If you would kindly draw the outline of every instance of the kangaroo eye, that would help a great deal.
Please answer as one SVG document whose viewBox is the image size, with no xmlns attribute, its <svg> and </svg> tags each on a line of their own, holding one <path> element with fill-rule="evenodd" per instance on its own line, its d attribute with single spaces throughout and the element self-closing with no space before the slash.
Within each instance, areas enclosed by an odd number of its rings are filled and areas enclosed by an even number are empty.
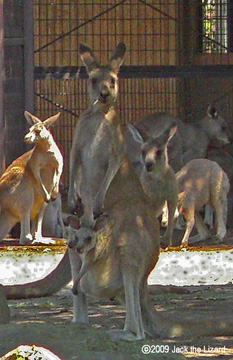
<svg viewBox="0 0 233 360">
<path fill-rule="evenodd" d="M 97 81 L 97 78 L 92 78 L 91 80 L 92 86 L 96 85 Z"/>
<path fill-rule="evenodd" d="M 85 239 L 85 243 L 88 244 L 92 241 L 92 237 L 88 237 Z"/>
<path fill-rule="evenodd" d="M 114 87 L 116 82 L 115 78 L 112 77 L 111 80 L 111 86 Z"/>
<path fill-rule="evenodd" d="M 162 153 L 162 150 L 158 150 L 156 154 L 157 157 L 161 157 Z"/>
<path fill-rule="evenodd" d="M 35 130 L 34 132 L 36 136 L 39 136 L 40 134 L 40 130 Z"/>
</svg>

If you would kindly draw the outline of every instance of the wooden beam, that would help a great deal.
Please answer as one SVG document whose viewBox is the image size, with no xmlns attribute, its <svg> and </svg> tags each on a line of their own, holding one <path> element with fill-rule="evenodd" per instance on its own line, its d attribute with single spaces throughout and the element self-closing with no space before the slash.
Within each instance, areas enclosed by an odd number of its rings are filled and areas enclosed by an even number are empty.
<svg viewBox="0 0 233 360">
<path fill-rule="evenodd" d="M 25 109 L 33 113 L 34 113 L 34 39 L 33 41 L 34 36 L 34 32 L 33 9 L 33 0 L 28 0 L 23 2 L 24 10 L 24 70 L 25 92 Z"/>
<path fill-rule="evenodd" d="M 122 66 L 119 73 L 120 78 L 167 78 L 191 78 L 200 77 L 204 78 L 213 77 L 227 77 L 225 78 L 233 77 L 233 65 L 213 65 L 208 65 L 170 65 L 152 66 L 142 65 Z M 88 77 L 86 70 L 84 66 L 52 66 L 46 67 L 40 66 L 36 66 L 34 74 L 35 78 L 40 80 L 51 79 L 70 79 L 74 78 L 81 79 L 87 79 Z"/>
</svg>

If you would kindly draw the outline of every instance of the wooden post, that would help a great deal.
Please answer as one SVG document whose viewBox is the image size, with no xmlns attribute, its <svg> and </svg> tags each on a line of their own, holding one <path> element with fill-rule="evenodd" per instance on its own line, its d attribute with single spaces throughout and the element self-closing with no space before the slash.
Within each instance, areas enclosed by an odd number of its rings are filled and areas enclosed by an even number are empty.
<svg viewBox="0 0 233 360">
<path fill-rule="evenodd" d="M 4 92 L 3 88 L 4 84 L 4 55 L 3 40 L 4 36 L 3 19 L 3 0 L 0 0 L 0 175 L 2 174 L 5 168 L 5 139 L 4 118 L 3 110 L 4 96 Z"/>
<path fill-rule="evenodd" d="M 8 0 L 3 2 L 4 12 L 4 48 L 5 68 L 4 101 L 4 114 L 6 133 L 6 165 L 9 165 L 16 158 L 27 150 L 26 144 L 23 139 L 28 127 L 27 122 L 24 116 L 24 109 L 34 112 L 34 93 L 33 88 L 34 84 L 33 43 L 33 0 Z"/>
<path fill-rule="evenodd" d="M 25 92 L 25 110 L 29 111 L 34 114 L 34 33 L 33 10 L 33 0 L 28 0 L 23 2 L 24 6 L 24 70 Z"/>
</svg>

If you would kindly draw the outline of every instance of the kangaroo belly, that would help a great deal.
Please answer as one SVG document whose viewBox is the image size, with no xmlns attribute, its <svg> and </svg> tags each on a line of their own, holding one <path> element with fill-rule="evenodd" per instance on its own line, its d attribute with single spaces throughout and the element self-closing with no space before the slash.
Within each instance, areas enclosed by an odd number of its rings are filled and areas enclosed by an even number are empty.
<svg viewBox="0 0 233 360">
<path fill-rule="evenodd" d="M 111 298 L 119 294 L 123 288 L 123 284 L 121 274 L 118 265 L 117 261 L 113 256 L 95 262 L 91 268 L 83 277 L 80 283 L 81 287 L 84 292 L 92 297 L 99 298 Z"/>
<path fill-rule="evenodd" d="M 161 215 L 165 202 L 168 198 L 168 189 L 163 189 L 161 185 L 161 188 L 155 184 L 152 184 L 155 186 L 147 186 L 147 184 L 145 183 L 143 183 L 143 187 L 144 191 L 147 195 L 151 202 L 155 204 L 155 213 L 156 217 L 160 215 Z"/>
<path fill-rule="evenodd" d="M 31 210 L 30 217 L 30 219 L 34 219 L 39 212 L 40 209 L 43 203 L 44 202 L 42 197 L 37 197 L 34 201 L 33 206 Z"/>
<path fill-rule="evenodd" d="M 103 159 L 100 163 L 97 158 L 96 160 L 94 159 L 93 161 L 89 162 L 89 166 L 85 167 L 83 166 L 80 182 L 80 190 L 81 192 L 87 190 L 85 189 L 90 189 L 93 194 L 97 193 L 101 184 L 102 183 L 107 171 L 108 166 L 108 162 L 104 160 Z"/>
<path fill-rule="evenodd" d="M 56 178 L 54 176 L 55 171 L 55 167 L 50 165 L 51 166 L 45 166 L 41 171 L 41 178 L 44 185 L 48 192 L 50 193 L 54 187 Z"/>
<path fill-rule="evenodd" d="M 38 184 L 34 183 L 33 184 L 33 197 L 31 206 L 30 219 L 34 219 L 40 210 L 41 207 L 44 202 L 44 195 L 41 188 L 36 185 Z"/>
</svg>

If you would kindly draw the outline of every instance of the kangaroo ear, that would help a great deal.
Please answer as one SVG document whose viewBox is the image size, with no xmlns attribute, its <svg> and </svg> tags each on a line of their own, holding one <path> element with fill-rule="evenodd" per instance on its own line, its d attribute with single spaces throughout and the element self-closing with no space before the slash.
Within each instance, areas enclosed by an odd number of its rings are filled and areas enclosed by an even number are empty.
<svg viewBox="0 0 233 360">
<path fill-rule="evenodd" d="M 218 111 L 214 105 L 212 104 L 210 105 L 209 106 L 207 110 L 207 115 L 211 118 L 215 119 L 217 118 L 219 113 L 218 112 Z"/>
<path fill-rule="evenodd" d="M 109 221 L 109 217 L 106 215 L 101 215 L 96 219 L 94 227 L 94 231 L 97 232 L 101 231 L 106 226 Z"/>
<path fill-rule="evenodd" d="M 112 54 L 110 59 L 109 62 L 110 67 L 111 65 L 112 70 L 118 73 L 119 70 L 124 60 L 124 56 L 126 51 L 126 47 L 124 43 L 122 42 L 120 42 L 116 47 Z"/>
<path fill-rule="evenodd" d="M 79 47 L 79 53 L 83 63 L 87 70 L 88 74 L 89 74 L 94 70 L 100 68 L 100 66 L 93 54 L 93 52 L 89 46 L 84 43 L 81 43 Z"/>
<path fill-rule="evenodd" d="M 149 137 L 142 131 L 137 129 L 134 125 L 130 124 L 127 124 L 128 132 L 133 136 L 134 140 L 142 145 L 147 139 Z"/>
<path fill-rule="evenodd" d="M 173 137 L 177 130 L 177 124 L 175 123 L 173 123 L 170 128 L 169 131 L 169 135 L 168 140 L 169 142 L 172 137 Z"/>
<path fill-rule="evenodd" d="M 25 111 L 24 114 L 30 126 L 34 125 L 33 124 L 39 123 L 42 121 L 39 119 L 38 118 L 27 111 Z"/>
<path fill-rule="evenodd" d="M 46 127 L 47 129 L 53 125 L 54 125 L 55 121 L 57 120 L 60 115 L 60 112 L 58 113 L 57 114 L 50 117 L 43 121 L 43 123 Z"/>
<path fill-rule="evenodd" d="M 158 136 L 158 142 L 160 146 L 165 146 L 170 140 L 174 135 L 177 129 L 177 125 L 176 123 L 172 123 L 170 127 L 164 131 L 161 135 Z"/>
</svg>

